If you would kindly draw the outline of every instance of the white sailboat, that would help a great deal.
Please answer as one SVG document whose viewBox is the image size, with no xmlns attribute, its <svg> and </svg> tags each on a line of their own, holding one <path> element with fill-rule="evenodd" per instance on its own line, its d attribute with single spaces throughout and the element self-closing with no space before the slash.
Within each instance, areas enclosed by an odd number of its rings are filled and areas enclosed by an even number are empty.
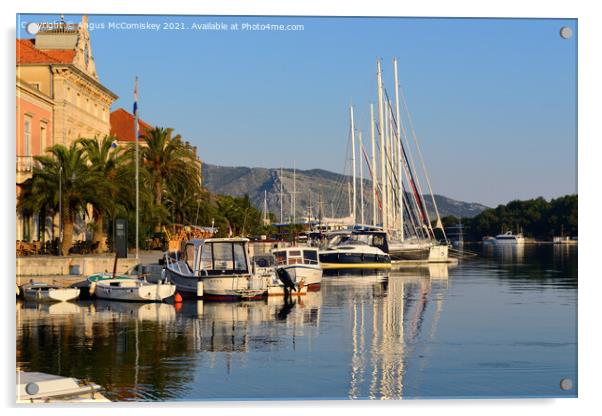
<svg viewBox="0 0 602 416">
<path fill-rule="evenodd" d="M 155 284 L 147 282 L 144 280 L 122 276 L 109 279 L 102 280 L 92 283 L 91 290 L 97 298 L 112 300 L 128 301 L 149 302 L 161 302 L 175 294 L 176 286 L 168 282 L 164 283 L 161 281 Z"/>
<path fill-rule="evenodd" d="M 22 292 L 25 300 L 40 302 L 64 302 L 76 299 L 80 293 L 80 289 L 76 288 L 63 288 L 45 283 L 33 282 L 22 286 Z"/>
<path fill-rule="evenodd" d="M 395 90 L 395 108 L 394 108 L 384 87 L 380 59 L 377 63 L 378 131 L 380 138 L 380 175 L 377 174 L 376 158 L 374 154 L 376 150 L 373 144 L 372 166 L 369 166 L 374 187 L 373 204 L 373 227 L 381 227 L 388 235 L 388 252 L 393 262 L 448 262 L 448 243 L 444 232 L 426 168 L 414 130 L 411 124 L 411 117 L 403 99 L 416 150 L 420 159 L 424 177 L 427 182 L 437 220 L 436 227 L 432 227 L 418 176 L 416 171 L 408 137 L 408 132 L 403 123 L 400 114 L 400 93 L 397 70 L 397 60 L 393 59 Z M 443 242 L 438 242 L 434 229 L 441 228 L 443 235 Z M 371 131 L 374 131 L 374 111 L 371 107 Z M 380 205 L 380 210 L 375 206 L 378 198 Z M 377 219 L 379 210 L 381 222 Z"/>
</svg>

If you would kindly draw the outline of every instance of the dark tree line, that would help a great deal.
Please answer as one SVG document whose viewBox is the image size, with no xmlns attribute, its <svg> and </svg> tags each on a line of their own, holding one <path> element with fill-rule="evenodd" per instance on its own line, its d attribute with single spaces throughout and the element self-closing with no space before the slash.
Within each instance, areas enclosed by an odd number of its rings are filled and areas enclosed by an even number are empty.
<svg viewBox="0 0 602 416">
<path fill-rule="evenodd" d="M 525 236 L 541 240 L 550 240 L 555 236 L 578 236 L 578 196 L 574 194 L 561 197 L 548 201 L 542 197 L 528 200 L 514 200 L 505 205 L 500 205 L 495 208 L 487 209 L 476 216 L 471 218 L 461 218 L 465 241 L 479 241 L 485 236 L 493 236 L 510 230 L 515 233 L 522 232 Z M 454 216 L 447 216 L 442 219 L 444 227 L 449 228 L 458 225 L 459 219 Z"/>
</svg>

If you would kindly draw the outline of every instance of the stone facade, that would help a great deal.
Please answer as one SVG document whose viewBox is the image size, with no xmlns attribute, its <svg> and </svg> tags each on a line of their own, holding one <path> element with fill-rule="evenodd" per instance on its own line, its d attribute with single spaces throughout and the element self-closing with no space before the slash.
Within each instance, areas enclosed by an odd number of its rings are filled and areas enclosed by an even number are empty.
<svg viewBox="0 0 602 416">
<path fill-rule="evenodd" d="M 16 39 L 17 109 L 17 147 L 17 198 L 19 194 L 19 185 L 31 177 L 32 161 L 33 156 L 42 154 L 46 148 L 54 144 L 63 144 L 68 146 L 79 138 L 100 138 L 110 134 L 110 107 L 118 97 L 100 82 L 92 53 L 86 15 L 80 25 L 62 23 L 58 26 L 41 29 L 33 39 Z M 17 239 L 37 240 L 41 239 L 37 218 L 23 219 L 18 217 L 17 232 Z M 78 227 L 82 232 L 74 239 L 85 239 L 85 226 Z"/>
</svg>

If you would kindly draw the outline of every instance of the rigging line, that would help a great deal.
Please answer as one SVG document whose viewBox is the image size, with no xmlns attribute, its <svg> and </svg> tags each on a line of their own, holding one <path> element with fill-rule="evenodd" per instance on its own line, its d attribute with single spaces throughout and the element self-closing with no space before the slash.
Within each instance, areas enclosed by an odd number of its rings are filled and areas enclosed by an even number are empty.
<svg viewBox="0 0 602 416">
<path fill-rule="evenodd" d="M 426 204 L 424 198 L 424 194 L 421 187 L 419 178 L 416 174 L 415 180 L 421 200 L 421 205 L 423 205 L 425 209 L 423 213 L 426 217 L 425 221 L 428 225 L 430 231 L 434 238 L 434 231 L 432 228 L 430 218 L 426 209 Z M 410 148 L 407 131 L 403 123 L 399 119 L 399 124 L 409 150 Z M 409 161 L 413 172 L 417 172 L 415 166 L 411 151 L 409 154 Z M 428 180 L 428 175 L 425 167 L 423 163 L 423 172 Z M 405 105 L 406 112 L 408 110 L 407 103 Z M 431 190 L 431 196 L 434 201 L 434 197 Z M 389 108 L 392 112 L 391 106 L 389 101 Z M 415 139 L 415 143 L 418 147 L 418 143 Z M 385 90 L 385 94 L 388 96 L 387 92 Z M 401 141 L 401 137 L 399 137 L 400 143 Z M 405 104 L 405 98 L 404 101 Z"/>
<path fill-rule="evenodd" d="M 404 108 L 407 114 L 409 127 L 413 137 L 418 153 L 422 166 L 430 193 L 437 217 L 438 223 L 441 223 L 441 219 L 432 189 L 429 177 L 419 143 L 415 132 L 411 115 L 405 99 L 405 96 L 401 87 L 399 87 L 400 95 L 401 95 Z M 447 238 L 443 227 L 441 227 L 445 239 L 447 242 Z"/>
<path fill-rule="evenodd" d="M 416 170 L 411 153 L 406 151 L 406 149 L 396 131 L 394 133 L 400 142 L 405 160 L 409 159 L 410 169 L 409 169 L 411 181 L 414 188 L 417 186 L 417 198 L 419 198 L 419 206 L 424 220 L 434 237 L 434 232 L 430 223 L 430 218 L 426 209 L 426 205 L 418 176 L 413 174 Z M 386 102 L 392 117 L 395 123 L 395 118 L 387 92 L 385 89 Z M 404 135 L 408 149 L 410 148 L 406 130 L 400 119 L 400 126 Z"/>
<path fill-rule="evenodd" d="M 413 204 L 411 210 L 409 207 L 409 202 L 406 203 L 406 209 L 410 210 L 412 213 L 416 222 L 424 223 L 424 221 L 418 221 L 415 210 L 416 211 L 420 212 L 422 218 L 424 219 L 424 213 L 420 209 L 420 200 L 415 189 L 415 185 L 413 183 L 411 171 L 407 155 L 405 153 L 405 147 L 400 140 L 401 148 L 403 153 L 402 164 L 403 168 L 406 173 L 406 179 L 410 185 L 411 184 L 414 191 L 412 194 L 411 192 Z M 381 131 L 377 122 L 374 122 L 380 136 Z M 379 141 L 377 144 L 379 151 L 382 151 Z M 420 234 L 424 237 L 423 227 L 419 227 L 422 231 Z M 387 155 L 387 159 L 390 167 L 390 160 Z M 404 191 L 404 197 L 407 198 L 407 197 Z M 416 231 L 416 236 L 419 237 L 418 233 Z M 414 224 L 415 229 L 417 224 Z"/>
<path fill-rule="evenodd" d="M 370 163 L 368 159 L 368 156 L 362 142 L 362 144 L 361 149 L 364 156 L 364 158 L 368 167 L 369 172 L 373 182 L 375 180 L 372 168 Z M 382 204 L 380 198 L 380 196 L 378 190 L 380 190 L 380 186 L 377 181 L 376 184 L 376 188 L 377 188 L 376 192 L 376 196 L 379 203 L 380 208 L 382 209 Z"/>
<path fill-rule="evenodd" d="M 342 175 L 340 175 L 335 183 L 336 185 L 336 194 L 335 199 L 331 201 L 335 209 L 331 214 L 337 216 L 340 207 L 343 202 L 343 195 L 345 194 L 344 187 L 347 182 L 347 178 L 345 174 L 347 170 L 349 160 L 347 156 L 349 152 L 350 131 L 350 127 L 349 125 L 346 143 L 345 162 Z"/>
</svg>

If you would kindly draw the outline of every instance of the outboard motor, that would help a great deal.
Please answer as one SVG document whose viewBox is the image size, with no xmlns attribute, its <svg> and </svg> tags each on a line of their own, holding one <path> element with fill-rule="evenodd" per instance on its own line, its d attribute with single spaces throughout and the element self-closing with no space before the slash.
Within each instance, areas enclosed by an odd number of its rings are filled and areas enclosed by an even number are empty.
<svg viewBox="0 0 602 416">
<path fill-rule="evenodd" d="M 297 290 L 297 288 L 290 275 L 287 270 L 286 270 L 282 268 L 278 268 L 276 269 L 278 277 L 285 287 L 285 289 L 293 290 Z"/>
</svg>

